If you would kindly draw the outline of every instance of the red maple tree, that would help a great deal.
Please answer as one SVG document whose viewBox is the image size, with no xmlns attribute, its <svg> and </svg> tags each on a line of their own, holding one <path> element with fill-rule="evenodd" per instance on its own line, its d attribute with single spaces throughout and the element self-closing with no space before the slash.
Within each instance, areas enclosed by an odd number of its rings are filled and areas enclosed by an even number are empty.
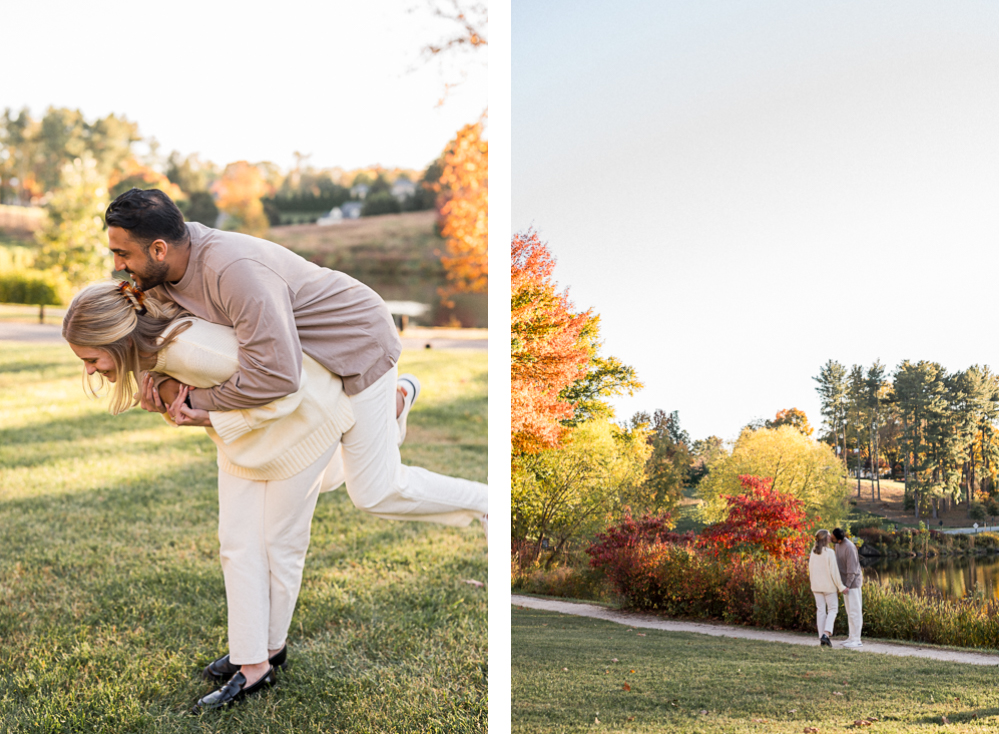
<svg viewBox="0 0 1000 734">
<path fill-rule="evenodd" d="M 559 399 L 560 392 L 583 375 L 590 357 L 587 345 L 581 338 L 581 331 L 591 319 L 591 312 L 575 313 L 565 290 L 560 293 L 552 277 L 555 261 L 547 247 L 533 230 L 513 235 L 511 242 L 511 421 L 512 455 L 536 452 L 543 449 L 558 447 L 566 428 L 559 422 L 572 416 L 573 404 Z"/>
<path fill-rule="evenodd" d="M 705 528 L 701 534 L 701 544 L 721 552 L 738 552 L 753 555 L 764 554 L 776 558 L 786 558 L 802 554 L 809 544 L 804 503 L 792 495 L 776 491 L 772 487 L 773 479 L 741 474 L 739 478 L 745 493 L 726 497 L 729 513 L 724 521 Z"/>
</svg>

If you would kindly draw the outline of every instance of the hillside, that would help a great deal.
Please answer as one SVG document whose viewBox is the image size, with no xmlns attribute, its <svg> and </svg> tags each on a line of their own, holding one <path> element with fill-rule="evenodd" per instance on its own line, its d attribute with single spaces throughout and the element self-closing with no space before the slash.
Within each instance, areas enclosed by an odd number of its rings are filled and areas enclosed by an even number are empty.
<svg viewBox="0 0 1000 734">
<path fill-rule="evenodd" d="M 270 230 L 270 239 L 285 246 L 319 265 L 347 273 L 373 288 L 387 300 L 417 301 L 432 306 L 428 316 L 415 322 L 427 325 L 445 325 L 457 322 L 464 326 L 486 327 L 486 298 L 484 294 L 457 296 L 454 309 L 444 309 L 439 303 L 438 290 L 446 281 L 439 254 L 445 244 L 436 231 L 436 214 L 432 211 L 421 211 L 348 220 L 336 225 L 322 227 L 312 224 L 278 226 Z"/>
</svg>

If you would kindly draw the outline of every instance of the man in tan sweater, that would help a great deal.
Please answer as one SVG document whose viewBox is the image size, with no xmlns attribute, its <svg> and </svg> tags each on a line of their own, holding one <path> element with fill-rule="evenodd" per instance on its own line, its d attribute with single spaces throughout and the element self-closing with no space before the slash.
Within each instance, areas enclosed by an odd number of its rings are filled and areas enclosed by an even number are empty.
<svg viewBox="0 0 1000 734">
<path fill-rule="evenodd" d="M 234 328 L 238 346 L 238 369 L 230 379 L 217 386 L 193 389 L 175 419 L 182 425 L 210 426 L 210 413 L 259 407 L 298 391 L 304 353 L 341 379 L 355 421 L 342 435 L 337 458 L 318 481 L 331 487 L 330 476 L 343 480 L 354 505 L 363 511 L 386 519 L 428 521 L 463 527 L 475 519 L 487 520 L 487 485 L 402 465 L 398 445 L 405 426 L 397 423 L 397 367 L 402 345 L 385 303 L 373 290 L 346 274 L 321 268 L 273 242 L 188 222 L 170 198 L 158 190 L 130 190 L 113 201 L 106 212 L 110 248 L 117 268 L 130 274 L 138 287 L 164 301 L 173 301 L 198 318 Z M 268 662 L 233 654 L 225 663 L 242 666 L 243 684 L 226 687 L 199 703 L 213 708 L 236 700 L 270 677 Z M 143 401 L 144 408 L 160 411 L 178 394 L 179 382 L 159 381 L 155 404 Z M 256 521 L 220 510 L 220 535 L 238 533 Z M 237 491 L 235 481 L 220 471 L 220 509 L 234 503 L 222 502 L 226 493 Z M 403 418 L 415 399 L 419 384 L 400 380 L 406 393 Z M 312 508 L 303 505 L 302 516 L 306 535 Z M 271 659 L 280 651 L 268 648 Z"/>
<path fill-rule="evenodd" d="M 860 639 L 863 621 L 862 608 L 862 591 L 863 575 L 859 560 L 859 555 L 856 547 L 841 528 L 835 528 L 832 533 L 835 545 L 834 549 L 840 574 L 843 582 L 847 588 L 844 594 L 846 611 L 848 616 L 849 632 L 848 640 L 843 643 L 843 647 L 856 648 L 863 645 Z"/>
</svg>

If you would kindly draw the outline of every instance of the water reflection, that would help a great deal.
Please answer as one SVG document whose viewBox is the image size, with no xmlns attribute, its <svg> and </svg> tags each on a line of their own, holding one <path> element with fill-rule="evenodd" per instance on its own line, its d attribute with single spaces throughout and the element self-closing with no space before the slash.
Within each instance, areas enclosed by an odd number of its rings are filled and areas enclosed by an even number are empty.
<svg viewBox="0 0 1000 734">
<path fill-rule="evenodd" d="M 1000 562 L 997 556 L 960 556 L 958 557 L 867 559 L 863 558 L 864 573 L 867 580 L 880 580 L 899 579 L 906 589 L 918 592 L 935 591 L 946 597 L 961 598 L 980 590 L 990 598 L 998 599 Z"/>
</svg>

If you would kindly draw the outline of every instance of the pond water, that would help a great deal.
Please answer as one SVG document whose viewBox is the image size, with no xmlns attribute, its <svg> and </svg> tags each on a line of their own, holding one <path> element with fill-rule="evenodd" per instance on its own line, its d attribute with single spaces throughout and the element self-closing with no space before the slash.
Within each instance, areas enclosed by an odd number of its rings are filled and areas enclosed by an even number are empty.
<svg viewBox="0 0 1000 734">
<path fill-rule="evenodd" d="M 951 556 L 928 558 L 887 558 L 869 559 L 862 557 L 863 570 L 867 583 L 879 579 L 884 580 L 897 579 L 902 581 L 904 588 L 919 592 L 930 591 L 952 598 L 961 598 L 981 590 L 993 599 L 998 599 L 1000 562 L 997 556 Z"/>
</svg>

